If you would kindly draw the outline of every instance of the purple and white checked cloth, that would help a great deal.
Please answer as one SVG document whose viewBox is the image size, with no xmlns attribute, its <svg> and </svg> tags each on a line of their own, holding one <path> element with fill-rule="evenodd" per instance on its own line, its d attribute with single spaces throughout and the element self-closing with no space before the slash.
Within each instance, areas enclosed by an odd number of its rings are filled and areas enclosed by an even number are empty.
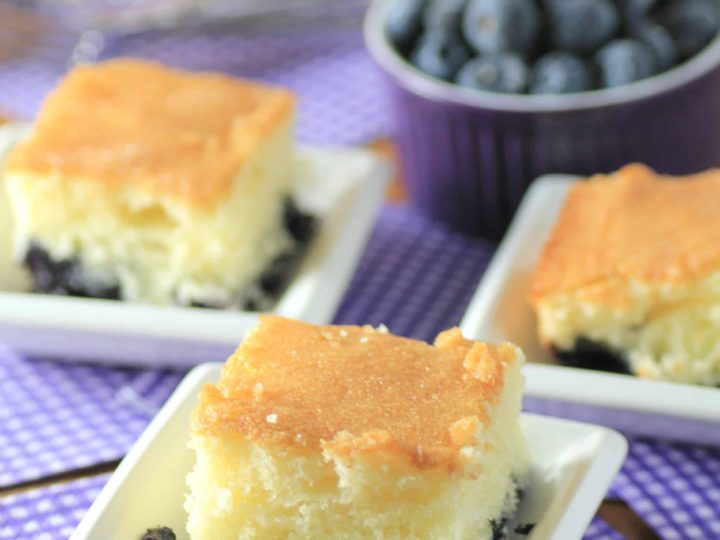
<svg viewBox="0 0 720 540">
<path fill-rule="evenodd" d="M 159 407 L 177 385 L 181 375 L 164 371 L 144 371 L 36 361 L 23 358 L 4 348 L 0 348 L 0 487 L 7 486 L 119 459 L 135 441 Z"/>
<path fill-rule="evenodd" d="M 397 333 L 428 339 L 441 329 L 457 323 L 493 251 L 484 241 L 466 239 L 424 219 L 409 209 L 391 206 L 384 209 L 336 319 L 340 323 L 387 323 Z M 34 405 L 32 412 L 21 415 L 23 427 L 9 434 L 5 425 L 0 429 L 10 453 L 20 455 L 35 468 L 46 466 L 41 455 L 55 455 L 55 470 L 75 468 L 75 455 L 84 455 L 83 465 L 89 464 L 94 456 L 98 462 L 122 456 L 177 379 L 177 375 L 165 372 L 115 369 L 47 363 L 21 359 L 5 351 L 0 360 L 12 359 L 4 374 L 8 385 L 25 387 L 30 372 L 35 393 L 27 394 Z M 629 459 L 614 485 L 612 494 L 625 500 L 666 539 L 695 538 L 720 538 L 720 451 L 645 441 L 633 441 Z M 16 519 L 11 538 L 64 538 L 54 528 L 51 536 L 38 536 L 48 530 L 24 532 Z M 601 522 L 596 520 L 585 538 L 596 540 L 618 538 Z M 43 436 L 38 434 L 38 425 L 61 424 L 63 428 Z M 20 480 L 27 470 L 21 467 L 11 471 Z M 12 408 L 7 396 L 0 395 L 0 404 Z M 122 390 L 127 383 L 133 391 L 128 397 Z M 87 421 L 87 417 L 98 414 L 102 421 Z M 61 453 L 64 447 L 73 447 L 72 453 Z M 61 388 L 65 398 L 57 398 Z"/>
<path fill-rule="evenodd" d="M 720 539 L 720 451 L 644 440 L 631 440 L 629 457 L 610 491 L 630 504 L 636 512 L 666 540 L 697 539 Z"/>
<path fill-rule="evenodd" d="M 23 539 L 32 540 L 54 540 L 68 538 L 90 505 L 97 496 L 110 475 L 102 475 L 27 491 L 0 498 L 0 539 L 15 540 Z"/>
<path fill-rule="evenodd" d="M 36 361 L 18 356 L 0 346 L 0 487 L 121 458 L 177 383 L 180 375 L 165 371 L 120 369 Z M 314 32 L 264 36 L 141 35 L 112 42 L 106 54 L 149 57 L 187 68 L 222 70 L 289 86 L 302 96 L 298 135 L 303 142 L 329 144 L 356 143 L 389 133 L 388 114 L 378 76 L 362 48 L 358 31 L 327 29 Z M 394 332 L 429 340 L 440 330 L 458 322 L 493 252 L 492 245 L 458 236 L 404 208 L 388 207 L 382 212 L 365 254 L 335 321 L 342 323 L 387 323 Z M 627 501 L 666 540 L 685 538 L 720 539 L 720 451 L 639 440 L 632 442 L 629 458 L 611 493 Z M 103 476 L 57 485 L 0 498 L 0 538 L 36 540 L 66 538 L 107 478 Z M 0 108 L 31 118 L 45 94 L 56 82 L 63 69 L 24 61 L 0 66 Z M 620 538 L 601 521 L 595 520 L 585 535 L 588 540 Z"/>
<path fill-rule="evenodd" d="M 103 475 L 52 486 L 48 488 L 32 490 L 0 499 L 0 540 L 55 540 L 67 538 L 72 532 L 109 477 Z M 620 536 L 599 519 L 594 519 L 583 540 L 621 540 Z"/>
<path fill-rule="evenodd" d="M 213 37 L 203 34 L 192 34 L 179 38 L 171 34 L 139 35 L 116 40 L 109 44 L 104 56 L 134 56 L 161 61 L 172 66 L 195 70 L 213 70 L 261 80 L 293 89 L 300 96 L 301 106 L 299 112 L 297 132 L 301 142 L 315 144 L 356 144 L 390 133 L 389 117 L 379 74 L 364 51 L 360 32 L 329 28 L 315 30 L 311 33 L 289 30 L 277 35 L 243 36 L 229 34 Z M 44 63 L 16 63 L 5 68 L 0 65 L 0 108 L 25 118 L 32 118 L 49 90 L 54 86 L 64 70 Z"/>
</svg>

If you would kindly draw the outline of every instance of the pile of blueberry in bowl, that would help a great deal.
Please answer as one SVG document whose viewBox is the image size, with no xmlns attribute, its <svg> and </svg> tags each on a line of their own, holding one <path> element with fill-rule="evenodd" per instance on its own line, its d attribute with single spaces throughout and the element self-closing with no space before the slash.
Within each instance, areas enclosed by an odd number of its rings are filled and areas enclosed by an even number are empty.
<svg viewBox="0 0 720 540">
<path fill-rule="evenodd" d="M 512 94 L 552 95 L 574 93 L 621 86 L 665 72 L 697 55 L 716 37 L 720 28 L 720 3 L 716 0 L 391 0 L 384 26 L 387 38 L 399 54 L 419 70 L 432 77 L 472 89 Z"/>
<path fill-rule="evenodd" d="M 681 176 L 720 166 L 720 0 L 372 0 L 364 24 L 365 42 L 384 83 L 410 202 L 423 213 L 466 234 L 500 240 L 530 184 L 544 174 L 565 173 L 587 177 L 597 173 L 609 173 L 631 162 L 641 162 L 661 173 Z"/>
</svg>

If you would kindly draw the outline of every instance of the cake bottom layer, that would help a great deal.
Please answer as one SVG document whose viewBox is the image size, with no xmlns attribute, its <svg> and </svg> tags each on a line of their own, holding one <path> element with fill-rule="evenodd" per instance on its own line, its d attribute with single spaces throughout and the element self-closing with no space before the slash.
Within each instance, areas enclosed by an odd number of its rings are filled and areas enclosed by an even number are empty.
<svg viewBox="0 0 720 540">
<path fill-rule="evenodd" d="M 504 540 L 510 537 L 511 532 L 518 536 L 528 536 L 532 531 L 535 524 L 531 523 L 521 524 L 512 529 L 510 527 L 510 523 L 513 519 L 517 505 L 521 502 L 524 496 L 524 490 L 518 486 L 522 484 L 514 481 L 514 488 L 507 494 L 508 507 L 501 516 L 491 521 L 492 535 L 492 540 Z M 170 529 L 166 527 L 157 527 L 153 529 L 149 529 L 143 539 L 147 539 L 154 538 L 161 533 L 173 538 L 175 537 L 175 533 Z"/>
<path fill-rule="evenodd" d="M 528 468 L 519 426 L 497 421 L 486 430 L 489 434 L 476 452 L 465 452 L 467 463 L 460 469 L 418 469 L 401 460 L 354 459 L 350 461 L 293 447 L 263 446 L 234 435 L 192 435 L 190 446 L 197 454 L 195 466 L 187 479 L 190 490 L 185 502 L 188 515 L 187 529 L 192 540 L 260 540 L 273 538 L 331 540 L 500 540 L 510 533 Z"/>
<path fill-rule="evenodd" d="M 284 203 L 283 224 L 293 242 L 293 246 L 273 259 L 246 291 L 241 291 L 243 299 L 241 308 L 252 311 L 267 309 L 272 306 L 291 280 L 297 269 L 317 229 L 317 218 L 300 210 L 293 200 L 289 198 Z M 33 282 L 33 290 L 39 293 L 94 298 L 124 300 L 123 290 L 116 280 L 108 283 L 107 279 L 97 279 L 84 269 L 79 259 L 54 260 L 40 244 L 32 243 L 25 254 L 23 263 L 30 272 Z M 227 307 L 196 299 L 191 306 L 222 309 Z"/>
<path fill-rule="evenodd" d="M 248 507 L 236 497 L 236 492 L 216 486 L 198 491 L 200 481 L 196 478 L 190 481 L 194 486 L 193 495 L 185 502 L 189 515 L 188 530 L 193 540 L 212 540 L 283 538 L 298 540 L 302 538 L 332 538 L 336 540 L 434 540 L 504 540 L 528 535 L 534 527 L 533 523 L 514 524 L 517 510 L 524 495 L 525 482 L 512 479 L 506 483 L 507 489 L 499 512 L 486 514 L 483 510 L 484 497 L 477 498 L 473 505 L 467 500 L 459 507 L 457 494 L 446 493 L 417 505 L 412 504 L 413 497 L 398 506 L 387 500 L 387 490 L 379 490 L 374 496 L 374 502 L 363 501 L 362 497 L 346 502 L 344 509 L 327 500 L 312 502 L 308 500 L 296 506 L 293 499 L 284 498 L 289 492 L 287 486 L 270 492 L 279 505 L 273 507 L 273 511 L 265 504 L 266 492 L 255 484 L 246 487 L 247 495 L 257 505 Z M 317 485 L 324 485 L 328 478 L 321 478 Z M 475 518 L 479 514 L 484 514 L 482 523 Z M 417 489 L 413 495 L 422 497 L 421 490 Z M 303 493 L 295 493 L 297 500 L 302 499 Z"/>
</svg>

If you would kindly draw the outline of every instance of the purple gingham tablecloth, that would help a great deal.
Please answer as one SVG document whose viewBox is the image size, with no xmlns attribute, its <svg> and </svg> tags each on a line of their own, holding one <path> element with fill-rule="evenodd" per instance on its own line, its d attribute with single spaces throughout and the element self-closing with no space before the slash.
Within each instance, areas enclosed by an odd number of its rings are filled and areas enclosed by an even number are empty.
<svg viewBox="0 0 720 540">
<path fill-rule="evenodd" d="M 171 34 L 139 35 L 111 41 L 102 57 L 131 56 L 156 60 L 177 67 L 195 70 L 215 70 L 264 81 L 293 89 L 301 98 L 297 129 L 299 140 L 312 144 L 352 144 L 367 141 L 390 132 L 389 120 L 379 74 L 364 51 L 359 32 L 329 28 L 315 29 L 311 32 L 287 30 L 278 35 L 243 36 L 230 34 L 212 37 L 205 34 L 188 34 L 181 39 Z M 64 70 L 61 65 L 17 61 L 4 69 L 0 65 L 0 108 L 18 116 L 32 118 L 48 90 L 54 86 Z"/>
<path fill-rule="evenodd" d="M 5 540 L 29 539 L 36 540 L 54 540 L 68 538 L 88 508 L 97 496 L 110 475 L 102 475 L 17 493 L 0 498 L 0 539 Z"/>
<path fill-rule="evenodd" d="M 178 373 L 52 363 L 23 358 L 0 346 L 0 487 L 121 458 L 181 377 Z M 308 34 L 269 36 L 224 36 L 211 38 L 200 34 L 182 40 L 169 35 L 137 36 L 112 42 L 106 54 L 143 56 L 194 69 L 215 69 L 255 77 L 294 88 L 303 98 L 298 127 L 301 141 L 313 143 L 358 143 L 389 132 L 388 114 L 377 75 L 363 51 L 358 31 L 328 29 Z M 388 207 L 382 212 L 365 255 L 335 320 L 340 323 L 386 323 L 396 333 L 430 340 L 437 331 L 458 322 L 494 250 L 487 243 L 458 236 L 404 208 Z M 627 501 L 664 539 L 697 538 L 720 538 L 720 451 L 640 440 L 632 441 L 629 459 L 613 486 L 612 494 Z M 0 497 L 0 539 L 64 539 L 107 479 L 103 476 Z M 60 67 L 27 62 L 17 62 L 0 67 L 0 108 L 31 118 L 42 98 L 63 71 Z M 612 539 L 620 537 L 597 519 L 587 531 L 586 539 Z"/>
<path fill-rule="evenodd" d="M 70 535 L 88 507 L 98 494 L 109 477 L 106 474 L 53 486 L 49 488 L 32 490 L 0 499 L 0 540 L 15 540 L 21 538 L 37 540 L 55 540 L 61 538 L 66 538 Z M 599 519 L 595 519 L 589 528 L 584 540 L 618 540 L 622 538 Z"/>
<path fill-rule="evenodd" d="M 12 485 L 98 464 L 118 460 L 137 438 L 157 410 L 179 382 L 182 375 L 170 372 L 117 369 L 75 364 L 64 364 L 26 359 L 4 348 L 0 348 L 0 487 Z"/>
<path fill-rule="evenodd" d="M 6 484 L 38 476 L 122 457 L 179 377 L 176 373 L 148 370 L 144 371 L 37 362 L 4 351 L 0 355 L 4 384 L 0 391 L 1 410 L 16 411 L 15 402 L 32 403 L 33 407 L 7 417 L 15 420 L 12 429 L 7 422 L 0 423 L 0 458 Z M 466 239 L 424 219 L 410 209 L 390 206 L 384 209 L 336 319 L 337 323 L 387 323 L 394 332 L 430 340 L 439 330 L 458 322 L 492 254 L 492 247 L 483 241 Z M 632 442 L 629 459 L 613 486 L 612 494 L 626 501 L 667 540 L 686 538 L 720 538 L 720 451 L 640 440 Z M 58 486 L 9 499 L 0 498 L 0 538 L 64 538 L 61 529 L 76 520 L 92 499 L 74 484 L 68 487 L 70 497 Z M 592 540 L 618 538 L 601 522 L 596 520 L 585 537 Z M 42 525 L 41 529 L 26 530 L 26 520 Z M 98 488 L 96 483 L 81 484 L 92 492 Z M 55 514 L 45 513 L 44 507 L 52 507 Z M 41 507 L 35 500 L 49 500 Z M 20 505 L 27 510 L 11 510 Z M 67 506 L 74 499 L 76 506 Z"/>
</svg>

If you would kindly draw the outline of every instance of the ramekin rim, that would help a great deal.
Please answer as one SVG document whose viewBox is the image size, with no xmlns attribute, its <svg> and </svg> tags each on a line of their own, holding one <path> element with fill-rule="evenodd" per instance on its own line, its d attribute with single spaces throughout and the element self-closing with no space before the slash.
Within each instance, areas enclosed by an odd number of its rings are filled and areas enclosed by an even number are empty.
<svg viewBox="0 0 720 540">
<path fill-rule="evenodd" d="M 698 79 L 720 66 L 720 32 L 705 49 L 692 58 L 669 70 L 640 81 L 614 88 L 595 90 L 572 94 L 542 96 L 506 94 L 469 89 L 425 75 L 405 60 L 388 41 L 382 23 L 391 0 L 372 0 L 366 14 L 363 29 L 366 46 L 374 60 L 403 87 L 412 92 L 428 99 L 477 108 L 508 112 L 524 112 L 528 113 L 561 112 L 603 108 L 634 103 L 673 91 Z"/>
</svg>

